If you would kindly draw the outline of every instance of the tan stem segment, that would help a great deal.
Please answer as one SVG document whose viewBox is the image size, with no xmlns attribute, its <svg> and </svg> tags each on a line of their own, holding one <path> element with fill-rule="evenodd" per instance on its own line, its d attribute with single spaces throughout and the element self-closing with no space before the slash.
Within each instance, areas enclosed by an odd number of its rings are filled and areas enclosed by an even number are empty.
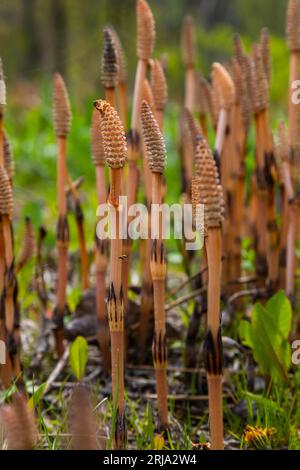
<svg viewBox="0 0 300 470">
<path fill-rule="evenodd" d="M 208 231 L 208 235 L 206 239 L 206 249 L 208 265 L 208 327 L 212 333 L 214 340 L 217 340 L 217 337 L 220 325 L 220 307 L 221 285 L 222 255 L 222 236 L 220 228 L 210 228 Z"/>
<path fill-rule="evenodd" d="M 286 195 L 285 189 L 282 189 L 282 193 L 281 197 L 282 203 L 282 220 L 280 230 L 280 256 L 279 265 L 280 289 L 285 289 L 286 283 L 286 249 L 287 245 L 288 223 L 288 210 L 289 204 Z"/>
<path fill-rule="evenodd" d="M 105 95 L 106 101 L 108 101 L 112 107 L 115 107 L 115 88 L 106 88 L 105 91 Z"/>
<path fill-rule="evenodd" d="M 149 320 L 151 311 L 153 308 L 153 285 L 152 281 L 150 265 L 151 251 L 151 239 L 150 237 L 142 243 L 144 251 L 144 266 L 142 270 L 143 276 L 143 282 L 141 296 L 140 326 L 139 328 L 138 341 L 140 353 L 140 363 L 145 359 L 146 349 L 147 340 L 149 331 Z"/>
<path fill-rule="evenodd" d="M 154 302 L 154 308 L 155 330 L 153 344 L 152 348 L 154 365 L 156 373 L 156 381 L 158 404 L 158 410 L 161 424 L 165 429 L 168 425 L 168 412 L 167 389 L 167 360 L 166 337 L 165 300 L 166 261 L 165 256 L 164 245 L 162 240 L 163 234 L 163 222 L 161 212 L 159 212 L 159 216 L 158 227 L 154 227 L 158 237 L 153 240 L 151 259 L 151 273 L 153 282 Z M 156 204 L 160 205 L 162 202 L 162 175 L 158 173 L 152 173 L 152 204 Z"/>
<path fill-rule="evenodd" d="M 220 326 L 220 306 L 221 284 L 222 256 L 222 234 L 220 228 L 209 228 L 206 240 L 206 245 L 208 265 L 208 309 L 207 318 L 208 330 L 211 334 L 215 347 L 215 351 L 217 351 L 218 337 Z M 208 374 L 209 398 L 210 422 L 211 443 L 213 450 L 223 450 L 223 422 L 222 399 L 222 375 Z"/>
<path fill-rule="evenodd" d="M 111 332 L 111 350 L 112 372 L 112 390 L 114 401 L 117 397 L 117 405 L 120 415 L 123 411 L 124 403 L 124 335 L 122 330 L 118 331 Z"/>
<path fill-rule="evenodd" d="M 66 158 L 67 142 L 66 138 L 62 137 L 58 137 L 57 141 L 58 153 L 57 177 L 57 183 L 58 205 L 58 210 L 61 217 L 66 215 L 67 211 L 66 197 L 65 192 L 65 186 L 67 183 L 67 167 Z"/>
<path fill-rule="evenodd" d="M 83 221 L 77 221 L 77 227 L 79 240 L 80 248 L 81 263 L 82 281 L 82 285 L 84 290 L 89 288 L 89 265 L 87 249 L 86 245 Z"/>
<path fill-rule="evenodd" d="M 119 196 L 121 195 L 122 181 L 122 173 L 123 169 L 114 169 L 110 168 L 110 187 L 111 191 L 110 196 L 110 208 L 112 219 L 115 220 L 115 233 L 111 233 L 110 272 L 110 292 L 108 302 L 108 311 L 111 341 L 112 377 L 112 386 L 113 400 L 117 405 L 117 412 L 118 418 L 122 417 L 124 405 L 124 309 L 122 279 L 122 238 L 120 234 L 123 207 L 119 205 Z M 124 442 L 119 442 L 115 438 L 115 447 L 124 446 Z"/>
<path fill-rule="evenodd" d="M 127 86 L 125 82 L 120 82 L 119 85 L 119 98 L 120 112 L 120 116 L 125 130 L 126 128 L 127 130 Z"/>
<path fill-rule="evenodd" d="M 221 109 L 218 123 L 216 139 L 215 144 L 215 149 L 219 156 L 221 155 L 223 147 L 224 140 L 226 132 L 226 128 L 228 123 L 228 114 L 226 110 L 225 109 Z"/>
<path fill-rule="evenodd" d="M 133 158 L 128 160 L 128 172 L 127 195 L 127 200 L 128 208 L 132 207 L 133 204 L 135 204 L 137 195 L 139 176 L 139 171 L 137 167 L 136 160 L 137 156 L 134 149 L 132 148 L 128 151 L 134 154 Z M 128 298 L 128 289 L 130 272 L 131 260 L 131 249 L 132 243 L 129 238 L 124 245 L 124 254 L 126 255 L 126 259 L 122 266 L 122 274 L 124 294 L 124 304 L 126 309 Z M 128 222 L 129 224 L 132 218 L 128 216 Z"/>
<path fill-rule="evenodd" d="M 223 416 L 222 393 L 222 376 L 208 375 L 207 380 L 208 380 L 209 402 L 210 429 L 211 437 L 211 450 L 223 450 Z"/>
<path fill-rule="evenodd" d="M 1 219 L 0 221 L 0 295 L 2 295 L 2 293 L 4 285 L 5 262 L 5 250 L 3 234 L 3 224 Z"/>
<path fill-rule="evenodd" d="M 57 285 L 56 289 L 57 301 L 57 313 L 58 317 L 63 317 L 66 305 L 66 294 L 68 274 L 68 234 L 64 232 L 68 232 L 67 217 L 67 207 L 65 189 L 68 177 L 66 156 L 67 144 L 67 139 L 64 137 L 58 137 L 57 140 L 58 155 L 57 172 L 57 183 L 58 205 L 59 218 L 57 238 L 58 265 L 57 270 Z M 63 328 L 60 324 L 55 331 L 56 350 L 59 357 L 63 356 L 64 348 L 63 339 L 64 337 Z"/>
<path fill-rule="evenodd" d="M 138 131 L 140 127 L 140 112 L 143 93 L 143 86 L 146 75 L 147 67 L 147 61 L 143 60 L 139 60 L 138 62 L 136 74 L 134 91 L 133 102 L 132 114 L 131 129 L 133 131 Z"/>
<path fill-rule="evenodd" d="M 11 269 L 13 261 L 13 245 L 11 224 L 8 216 L 4 215 L 2 218 L 3 236 L 4 240 L 5 252 L 5 262 L 7 269 Z M 13 297 L 14 293 L 12 289 L 8 289 L 8 291 L 5 296 L 5 320 L 6 326 L 8 333 L 12 334 L 14 329 L 14 299 Z"/>
<path fill-rule="evenodd" d="M 193 112 L 195 107 L 196 101 L 196 80 L 195 71 L 194 67 L 189 67 L 186 69 L 185 82 L 185 107 L 191 111 L 192 112 Z"/>
<path fill-rule="evenodd" d="M 295 278 L 296 256 L 295 248 L 296 240 L 297 216 L 297 208 L 294 204 L 290 204 L 289 209 L 289 225 L 287 239 L 287 257 L 286 280 L 286 292 L 289 297 L 293 298 L 295 286 Z"/>
<path fill-rule="evenodd" d="M 257 170 L 257 215 L 256 224 L 258 241 L 257 244 L 257 258 L 256 262 L 257 268 L 257 274 L 259 287 L 264 287 L 267 275 L 267 263 L 266 256 L 268 248 L 267 239 L 267 225 L 268 203 L 268 191 L 265 179 L 265 146 L 262 123 L 262 117 L 261 113 L 255 116 L 256 134 L 256 148 Z"/>
<path fill-rule="evenodd" d="M 105 299 L 106 297 L 106 274 L 108 261 L 107 252 L 108 241 L 104 240 L 100 240 L 96 239 L 96 246 L 95 258 L 96 270 L 96 308 L 99 327 L 97 332 L 97 336 L 102 356 L 104 369 L 107 373 L 110 369 L 109 335 L 107 317 L 107 311 Z M 105 169 L 104 165 L 96 165 L 96 180 L 98 204 L 99 206 L 106 203 L 107 197 L 105 173 Z"/>
</svg>

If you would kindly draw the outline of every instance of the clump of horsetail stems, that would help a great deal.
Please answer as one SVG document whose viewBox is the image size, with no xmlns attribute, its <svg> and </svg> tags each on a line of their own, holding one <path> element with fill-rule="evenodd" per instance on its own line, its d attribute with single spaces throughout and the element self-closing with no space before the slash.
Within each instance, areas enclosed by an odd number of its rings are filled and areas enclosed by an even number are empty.
<svg viewBox="0 0 300 470">
<path fill-rule="evenodd" d="M 129 139 L 128 160 L 127 202 L 129 208 L 135 203 L 137 195 L 139 175 L 137 165 L 137 161 L 140 148 L 140 137 L 139 133 L 140 125 L 140 109 L 144 91 L 144 86 L 148 64 L 153 52 L 155 40 L 155 24 L 152 12 L 146 0 L 137 0 L 136 6 L 137 20 L 137 54 L 138 60 L 133 97 L 131 124 Z M 130 258 L 131 248 L 131 241 L 128 239 L 124 245 L 124 253 L 127 257 L 123 267 L 124 297 L 125 307 L 127 303 L 128 284 L 131 260 Z"/>
<path fill-rule="evenodd" d="M 224 225 L 224 242 L 226 254 L 227 255 L 223 270 L 223 282 L 226 287 L 230 278 L 230 272 L 233 255 L 232 236 L 232 232 L 231 228 L 233 215 L 233 204 L 236 178 L 238 173 L 238 158 L 236 158 L 233 138 L 232 119 L 234 109 L 235 97 L 235 88 L 234 81 L 225 67 L 218 63 L 214 63 L 212 69 L 212 75 L 213 81 L 218 97 L 220 110 L 215 145 L 214 157 L 221 173 L 221 179 L 224 190 L 224 195 L 226 198 L 226 209 L 228 213 L 228 219 Z"/>
<path fill-rule="evenodd" d="M 168 98 L 168 90 L 167 83 L 163 68 L 158 59 L 154 59 L 152 64 L 151 73 L 151 85 L 154 101 L 155 115 L 161 131 L 163 131 L 163 125 L 164 113 Z"/>
<path fill-rule="evenodd" d="M 3 298 L 5 325 L 7 344 L 7 351 L 9 355 L 7 362 L 3 367 L 4 372 L 3 379 L 4 386 L 7 387 L 11 384 L 10 380 L 18 378 L 21 386 L 21 369 L 19 353 L 20 344 L 20 340 L 18 332 L 19 322 L 17 316 L 17 282 L 15 273 L 14 258 L 14 247 L 12 225 L 11 221 L 13 210 L 13 196 L 11 184 L 4 166 L 0 166 L 0 185 L 1 189 L 0 200 L 0 213 L 4 246 L 4 258 L 5 266 L 3 288 Z"/>
<path fill-rule="evenodd" d="M 25 396 L 20 393 L 15 393 L 13 396 L 10 404 L 2 406 L 0 410 L 0 418 L 3 425 L 7 448 L 9 450 L 33 450 L 38 440 L 38 436 L 37 427 L 33 410 L 28 403 Z"/>
<path fill-rule="evenodd" d="M 160 421 L 163 428 L 167 428 L 168 424 L 167 380 L 167 360 L 166 337 L 165 302 L 166 259 L 166 252 L 165 245 L 163 241 L 163 222 L 161 213 L 158 226 L 150 228 L 155 235 L 152 240 L 151 257 L 151 261 L 150 265 L 154 292 L 154 308 L 155 328 L 152 351 L 153 351 L 153 358 L 156 375 L 156 380 L 158 407 Z M 149 167 L 152 173 L 152 205 L 161 205 L 162 199 L 163 174 L 166 163 L 166 151 L 164 141 L 158 125 L 152 112 L 147 102 L 143 100 L 141 108 L 141 118 L 143 135 L 146 147 Z"/>
<path fill-rule="evenodd" d="M 258 208 L 257 215 L 257 235 L 258 239 L 257 250 L 257 274 L 259 281 L 260 287 L 264 286 L 267 275 L 270 283 L 270 277 L 277 277 L 278 273 L 271 272 L 276 268 L 271 263 L 268 227 L 268 216 L 269 192 L 273 183 L 271 178 L 269 169 L 273 158 L 273 146 L 269 124 L 268 82 L 266 76 L 262 58 L 262 51 L 260 45 L 254 45 L 253 50 L 253 67 L 252 71 L 253 89 L 252 103 L 255 120 L 256 136 L 256 169 L 257 201 Z"/>
<path fill-rule="evenodd" d="M 195 28 L 193 20 L 191 16 L 186 16 L 184 19 L 182 35 L 182 44 L 183 60 L 185 68 L 185 107 L 189 109 L 192 113 L 194 111 L 196 100 L 196 73 L 195 69 L 196 63 L 196 41 Z"/>
<path fill-rule="evenodd" d="M 31 260 L 35 253 L 36 245 L 35 235 L 34 231 L 30 217 L 26 217 L 25 222 L 25 232 L 23 238 L 22 244 L 21 251 L 16 267 L 16 272 L 21 271 L 26 264 Z"/>
<path fill-rule="evenodd" d="M 59 357 L 62 355 L 64 350 L 63 339 L 64 334 L 63 329 L 63 319 L 66 309 L 66 293 L 68 270 L 68 256 L 69 234 L 69 229 L 67 217 L 67 207 L 65 189 L 67 182 L 67 139 L 71 126 L 71 110 L 68 96 L 64 81 L 60 74 L 54 74 L 54 93 L 53 98 L 54 120 L 57 143 L 57 149 L 58 153 L 57 160 L 57 187 L 58 209 L 59 214 L 57 228 L 58 271 L 57 274 L 57 292 L 56 290 L 57 300 L 56 307 L 53 314 L 53 318 L 55 325 L 55 331 L 56 351 Z"/>
<path fill-rule="evenodd" d="M 13 196 L 11 182 L 6 170 L 7 154 L 5 159 L 5 141 L 3 123 L 4 108 L 6 104 L 6 90 L 2 62 L 0 58 L 0 193 L 0 251 L 1 264 L 0 273 L 1 278 L 0 281 L 1 293 L 3 301 L 4 311 L 4 324 L 1 324 L 0 336 L 6 341 L 6 362 L 1 369 L 1 375 L 3 384 L 6 388 L 10 386 L 13 379 L 18 379 L 21 386 L 21 367 L 19 353 L 20 341 L 18 329 L 19 323 L 16 313 L 17 307 L 17 282 L 15 273 L 14 258 L 14 249 L 12 223 L 11 223 L 13 208 Z"/>
<path fill-rule="evenodd" d="M 290 50 L 290 66 L 289 89 L 289 135 L 291 151 L 293 148 L 297 137 L 296 120 L 296 106 L 293 102 L 292 98 L 293 90 L 293 82 L 299 79 L 299 65 L 300 43 L 300 5 L 299 0 L 289 0 L 287 12 L 286 25 L 286 30 L 288 46 Z"/>
<path fill-rule="evenodd" d="M 222 367 L 223 363 L 222 342 L 220 318 L 220 312 L 222 241 L 222 235 L 221 230 L 223 219 L 223 199 L 218 172 L 212 153 L 206 141 L 203 139 L 199 142 L 198 157 L 198 176 L 193 178 L 192 192 L 193 196 L 193 204 L 194 208 L 199 204 L 204 204 L 205 240 L 205 245 L 207 254 L 208 268 L 208 304 L 207 323 L 208 330 L 204 348 L 209 394 L 209 408 L 211 443 L 212 449 L 217 450 L 223 449 L 223 423 L 222 400 Z"/>
<path fill-rule="evenodd" d="M 107 303 L 111 342 L 112 376 L 112 386 L 113 400 L 117 410 L 117 414 L 115 432 L 115 448 L 124 448 L 125 440 L 124 417 L 124 300 L 122 282 L 122 258 L 123 252 L 122 239 L 120 236 L 120 223 L 122 215 L 122 207 L 119 201 L 122 191 L 123 168 L 127 159 L 127 152 L 125 132 L 119 116 L 112 106 L 107 102 L 103 100 L 99 100 L 94 103 L 95 108 L 100 112 L 101 120 L 101 130 L 106 161 L 110 168 L 110 188 L 109 199 L 110 209 L 116 216 L 115 232 L 111 238 L 110 263 L 110 279 L 109 294 Z"/>
<path fill-rule="evenodd" d="M 125 53 L 119 37 L 116 31 L 110 26 L 110 29 L 112 34 L 116 49 L 118 62 L 118 78 L 119 98 L 120 116 L 123 123 L 125 130 L 127 127 L 127 61 Z"/>
<path fill-rule="evenodd" d="M 291 176 L 293 188 L 294 198 L 289 200 L 289 221 L 287 239 L 287 261 L 286 284 L 286 292 L 292 301 L 294 301 L 295 287 L 295 280 L 297 265 L 296 253 L 297 231 L 297 221 L 299 217 L 299 206 L 300 184 L 300 173 L 299 169 L 300 159 L 300 139 L 299 135 L 300 123 L 300 105 L 296 104 L 296 137 L 291 147 L 291 139 L 290 141 L 290 158 Z"/>
<path fill-rule="evenodd" d="M 97 433 L 97 427 L 95 419 L 93 415 L 93 408 L 89 391 L 85 385 L 78 384 L 73 391 L 69 407 L 68 418 L 68 426 L 71 436 L 71 446 L 73 450 L 98 450 Z"/>
<path fill-rule="evenodd" d="M 96 305 L 98 324 L 98 329 L 97 336 L 102 356 L 104 370 L 108 372 L 110 365 L 109 342 L 109 333 L 107 319 L 107 311 L 105 299 L 106 295 L 106 275 L 108 263 L 108 240 L 100 239 L 95 233 L 95 239 L 96 249 L 95 256 L 96 278 Z M 101 132 L 101 115 L 95 108 L 92 115 L 91 140 L 91 147 L 92 159 L 95 167 L 96 177 L 97 198 L 98 206 L 106 203 L 107 197 L 105 170 L 105 155 Z"/>
<path fill-rule="evenodd" d="M 113 106 L 115 106 L 116 100 L 116 89 L 118 85 L 119 74 L 119 70 L 118 55 L 114 38 L 112 31 L 109 27 L 105 27 L 103 31 L 103 37 L 104 43 L 103 47 L 102 68 L 102 80 L 103 86 L 105 90 L 105 96 L 107 101 Z"/>
<path fill-rule="evenodd" d="M 148 210 L 148 238 L 145 240 L 141 240 L 140 249 L 142 280 L 140 319 L 140 324 L 138 338 L 138 343 L 140 350 L 140 354 L 139 358 L 140 362 L 144 361 L 146 353 L 146 346 L 149 330 L 149 322 L 150 314 L 153 309 L 153 287 L 150 267 L 151 247 L 151 239 L 150 235 L 151 231 L 151 226 L 150 209 L 152 197 L 152 189 L 151 180 L 152 178 L 151 171 L 148 164 L 146 147 L 144 139 L 142 139 L 143 169 L 145 192 Z M 155 112 L 155 103 L 152 91 L 153 89 L 150 85 L 149 81 L 145 78 L 144 82 L 143 93 L 143 98 L 149 105 L 152 111 Z"/>
<path fill-rule="evenodd" d="M 230 280 L 239 279 L 241 276 L 241 254 L 242 230 L 243 213 L 245 190 L 245 151 L 246 139 L 245 130 L 243 124 L 243 120 L 242 97 L 245 92 L 243 82 L 241 68 L 236 58 L 233 58 L 232 63 L 232 76 L 235 87 L 235 101 L 232 116 L 233 142 L 234 143 L 232 151 L 234 152 L 233 157 L 237 161 L 236 176 L 236 181 L 233 188 L 234 196 L 234 204 L 232 204 L 231 219 L 232 226 L 231 233 L 232 239 L 231 243 L 232 247 L 232 258 L 230 270 Z"/>
</svg>

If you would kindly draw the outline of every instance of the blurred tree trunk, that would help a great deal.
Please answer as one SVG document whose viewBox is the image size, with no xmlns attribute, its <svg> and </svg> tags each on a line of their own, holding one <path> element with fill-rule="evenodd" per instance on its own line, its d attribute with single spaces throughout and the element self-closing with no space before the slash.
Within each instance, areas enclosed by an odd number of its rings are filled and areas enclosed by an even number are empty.
<svg viewBox="0 0 300 470">
<path fill-rule="evenodd" d="M 22 21 L 25 50 L 26 51 L 24 63 L 22 64 L 23 72 L 25 76 L 33 76 L 40 67 L 42 54 L 37 21 L 36 16 L 36 0 L 22 0 Z"/>
<path fill-rule="evenodd" d="M 55 71 L 60 72 L 66 79 L 67 68 L 66 64 L 67 54 L 68 27 L 66 6 L 64 0 L 51 0 L 51 18 L 53 34 L 53 45 L 54 67 Z"/>
</svg>

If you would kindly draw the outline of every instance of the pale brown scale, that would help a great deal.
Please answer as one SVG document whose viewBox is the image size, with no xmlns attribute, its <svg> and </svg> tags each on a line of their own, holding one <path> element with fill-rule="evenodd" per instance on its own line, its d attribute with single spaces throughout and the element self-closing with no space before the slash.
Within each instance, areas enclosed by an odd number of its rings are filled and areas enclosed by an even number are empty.
<svg viewBox="0 0 300 470">
<path fill-rule="evenodd" d="M 102 62 L 101 75 L 102 83 L 104 88 L 116 88 L 118 84 L 119 72 L 118 55 L 115 42 L 111 31 L 109 27 L 105 27 L 103 31 L 103 49 Z"/>
<path fill-rule="evenodd" d="M 228 72 L 225 67 L 218 63 L 214 63 L 212 68 L 212 72 L 213 80 L 218 90 L 220 102 L 221 109 L 229 110 L 232 106 L 234 102 L 235 96 L 235 92 L 233 80 Z"/>
<path fill-rule="evenodd" d="M 6 171 L 4 167 L 0 166 L 0 215 L 5 215 L 11 218 L 13 211 L 13 195 L 11 185 Z"/>
<path fill-rule="evenodd" d="M 148 61 L 151 57 L 154 49 L 155 37 L 155 23 L 153 15 L 151 10 L 146 0 L 137 0 L 137 55 L 140 60 L 144 60 Z"/>
<path fill-rule="evenodd" d="M 196 63 L 196 39 L 194 22 L 192 16 L 186 16 L 183 23 L 182 40 L 183 62 L 186 67 L 194 67 Z"/>
<path fill-rule="evenodd" d="M 71 110 L 68 94 L 64 81 L 60 74 L 56 73 L 54 76 L 54 91 L 53 100 L 54 120 L 55 128 L 57 137 L 67 137 L 70 131 L 71 127 L 71 123 L 72 119 Z"/>
<path fill-rule="evenodd" d="M 159 173 L 163 173 L 166 165 L 166 150 L 164 140 L 156 120 L 153 114 L 149 105 L 146 101 L 143 101 L 141 108 L 141 119 L 143 135 L 146 147 L 147 152 L 147 156 L 149 167 L 152 172 Z"/>
<path fill-rule="evenodd" d="M 91 147 L 92 159 L 95 166 L 105 166 L 105 154 L 102 137 L 101 130 L 101 117 L 99 112 L 94 108 L 92 116 L 91 137 Z"/>
<path fill-rule="evenodd" d="M 158 111 L 164 111 L 165 107 L 167 103 L 168 96 L 168 92 L 166 78 L 164 73 L 163 68 L 159 60 L 155 59 L 153 62 L 151 72 L 151 87 L 155 105 L 155 109 Z"/>
<path fill-rule="evenodd" d="M 300 51 L 300 5 L 299 0 L 289 0 L 287 12 L 286 25 L 286 31 L 288 46 L 292 52 L 296 52 Z"/>
<path fill-rule="evenodd" d="M 114 169 L 122 168 L 125 164 L 127 160 L 127 151 L 125 131 L 119 116 L 115 109 L 105 100 L 97 100 L 94 104 L 95 108 L 100 112 L 101 119 L 100 119 L 102 139 L 103 139 L 103 145 L 107 164 Z"/>
</svg>

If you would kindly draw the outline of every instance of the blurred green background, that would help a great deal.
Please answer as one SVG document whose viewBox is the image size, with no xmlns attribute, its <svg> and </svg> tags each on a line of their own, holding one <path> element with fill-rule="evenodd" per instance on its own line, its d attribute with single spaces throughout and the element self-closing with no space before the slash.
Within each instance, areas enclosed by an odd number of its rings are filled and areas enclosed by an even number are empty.
<svg viewBox="0 0 300 470">
<path fill-rule="evenodd" d="M 60 71 L 65 78 L 69 89 L 74 118 L 68 149 L 68 164 L 73 178 L 84 175 L 83 199 L 88 225 L 88 237 L 92 241 L 95 218 L 96 203 L 93 165 L 90 158 L 90 125 L 92 101 L 103 94 L 100 79 L 100 72 L 102 48 L 102 30 L 105 24 L 111 23 L 118 32 L 127 55 L 129 64 L 129 96 L 132 91 L 136 63 L 135 44 L 135 0 L 0 0 L 0 54 L 3 60 L 8 90 L 5 126 L 11 139 L 16 163 L 15 194 L 16 203 L 15 218 L 17 225 L 27 213 L 32 216 L 35 227 L 44 222 L 50 231 L 49 243 L 53 243 L 56 217 L 56 147 L 52 123 L 51 78 L 54 71 Z M 241 34 L 249 51 L 252 41 L 257 41 L 262 27 L 267 26 L 272 36 L 273 76 L 271 91 L 272 111 L 271 115 L 273 123 L 287 110 L 288 52 L 285 41 L 285 12 L 288 0 L 149 0 L 156 20 L 157 39 L 155 53 L 156 58 L 166 52 L 168 60 L 169 103 L 166 116 L 165 133 L 168 150 L 168 163 L 167 176 L 169 201 L 177 201 L 180 194 L 180 173 L 177 149 L 178 135 L 177 127 L 179 111 L 183 101 L 184 77 L 181 55 L 181 27 L 184 14 L 192 14 L 197 27 L 198 69 L 208 77 L 212 61 L 224 61 L 230 58 L 232 50 L 232 34 L 236 31 Z"/>
</svg>

